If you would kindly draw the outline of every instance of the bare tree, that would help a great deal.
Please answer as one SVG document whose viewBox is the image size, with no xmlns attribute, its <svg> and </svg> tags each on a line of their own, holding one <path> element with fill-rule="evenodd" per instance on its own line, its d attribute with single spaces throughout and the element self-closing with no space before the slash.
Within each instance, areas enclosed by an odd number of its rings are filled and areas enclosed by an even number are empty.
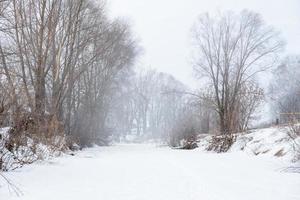
<svg viewBox="0 0 300 200">
<path fill-rule="evenodd" d="M 211 89 L 206 97 L 209 102 L 217 113 L 220 131 L 221 134 L 228 135 L 239 130 L 239 123 L 235 122 L 239 119 L 237 115 L 241 105 L 240 101 L 243 97 L 244 88 L 249 88 L 248 83 L 253 80 L 256 74 L 267 69 L 273 65 L 276 58 L 276 53 L 281 49 L 283 44 L 278 35 L 272 28 L 264 24 L 262 19 L 258 14 L 248 11 L 243 11 L 238 14 L 229 12 L 218 16 L 214 18 L 207 14 L 202 15 L 195 25 L 193 30 L 196 53 L 195 65 L 194 67 L 198 77 L 203 78 Z M 247 95 L 256 95 L 256 91 L 251 91 L 247 90 Z M 242 106 L 256 106 L 256 104 L 249 105 L 245 104 Z"/>
<path fill-rule="evenodd" d="M 273 71 L 273 77 L 270 88 L 270 93 L 272 101 L 272 106 L 274 111 L 275 111 L 274 115 L 278 115 L 275 117 L 280 117 L 281 123 L 285 123 L 290 121 L 293 121 L 295 117 L 300 119 L 300 115 L 296 116 L 300 111 L 300 83 L 299 79 L 300 73 L 300 56 L 289 56 L 284 59 L 280 65 Z M 280 112 L 282 114 L 281 117 Z"/>
<path fill-rule="evenodd" d="M 238 131 L 242 132 L 247 130 L 254 113 L 256 110 L 260 105 L 264 99 L 264 91 L 254 82 L 248 82 L 242 86 L 242 92 L 241 92 L 239 97 L 238 98 L 239 100 L 236 112 L 238 112 L 234 115 L 236 118 L 232 120 L 235 120 L 238 124 L 234 126 L 238 126 Z"/>
</svg>

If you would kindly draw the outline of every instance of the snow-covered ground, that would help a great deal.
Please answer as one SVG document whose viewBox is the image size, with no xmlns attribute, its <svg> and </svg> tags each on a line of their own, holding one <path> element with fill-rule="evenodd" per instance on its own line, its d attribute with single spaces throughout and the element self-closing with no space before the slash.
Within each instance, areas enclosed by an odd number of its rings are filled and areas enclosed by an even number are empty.
<svg viewBox="0 0 300 200">
<path fill-rule="evenodd" d="M 275 157 L 256 156 L 240 151 L 221 154 L 204 152 L 200 149 L 190 151 L 182 150 L 173 150 L 167 147 L 157 147 L 153 145 L 139 144 L 126 144 L 107 147 L 96 147 L 79 152 L 74 156 L 65 156 L 46 162 L 36 163 L 6 174 L 22 191 L 23 195 L 18 197 L 4 186 L 1 179 L 0 200 L 14 200 L 18 199 L 27 200 L 109 200 L 216 200 L 300 200 L 300 174 L 287 170 L 291 163 Z"/>
<path fill-rule="evenodd" d="M 293 140 L 291 137 L 290 127 L 271 127 L 269 128 L 257 129 L 249 131 L 248 133 L 238 134 L 237 138 L 235 142 L 229 150 L 229 152 L 237 152 L 242 151 L 249 155 L 255 155 L 259 157 L 275 157 L 280 160 L 290 162 L 294 162 L 299 159 L 300 143 L 300 136 Z M 213 135 L 200 135 L 198 146 L 204 151 L 208 147 Z"/>
</svg>

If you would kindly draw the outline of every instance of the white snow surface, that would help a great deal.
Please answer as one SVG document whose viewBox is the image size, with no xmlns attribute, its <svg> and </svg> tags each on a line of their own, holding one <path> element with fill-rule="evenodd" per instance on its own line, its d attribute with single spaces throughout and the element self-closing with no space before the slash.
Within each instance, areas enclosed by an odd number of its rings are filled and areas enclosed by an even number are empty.
<svg viewBox="0 0 300 200">
<path fill-rule="evenodd" d="M 293 140 L 290 135 L 290 128 L 285 126 L 281 127 L 278 127 L 274 127 L 252 130 L 247 133 L 242 133 L 237 134 L 237 137 L 235 142 L 229 150 L 229 152 L 237 152 L 242 151 L 249 155 L 255 155 L 259 157 L 276 157 L 276 158 L 284 161 L 293 162 L 297 161 L 299 158 L 300 137 L 298 137 Z M 208 135 L 203 134 L 205 135 L 200 135 L 199 140 L 198 146 L 199 146 L 201 150 L 205 150 L 209 145 L 210 140 L 211 142 L 212 136 Z"/>
<path fill-rule="evenodd" d="M 90 200 L 300 200 L 300 173 L 291 173 L 288 169 L 292 163 L 269 156 L 254 156 L 244 151 L 240 151 L 220 154 L 205 152 L 200 149 L 192 150 L 175 150 L 168 147 L 158 147 L 153 144 L 119 144 L 109 147 L 96 147 L 84 150 L 73 156 L 66 155 L 58 158 L 29 165 L 11 172 L 4 173 L 7 177 L 17 185 L 23 194 L 19 197 L 8 189 L 4 184 L 3 180 L 0 180 L 0 200 Z"/>
<path fill-rule="evenodd" d="M 272 127 L 268 128 L 253 130 L 246 134 L 242 134 L 238 136 L 237 140 L 231 148 L 231 152 L 241 150 L 251 154 L 262 156 L 275 156 L 279 158 L 279 159 L 293 161 L 297 158 L 298 150 L 300 146 L 300 138 L 298 137 L 294 140 L 289 136 L 290 128 L 288 127 Z"/>
</svg>

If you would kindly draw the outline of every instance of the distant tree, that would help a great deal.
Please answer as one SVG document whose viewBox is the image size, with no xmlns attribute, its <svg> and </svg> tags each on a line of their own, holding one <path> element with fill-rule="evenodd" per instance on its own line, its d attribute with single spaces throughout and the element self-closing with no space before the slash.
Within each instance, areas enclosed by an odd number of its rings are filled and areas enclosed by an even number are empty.
<svg viewBox="0 0 300 200">
<path fill-rule="evenodd" d="M 300 121 L 300 116 L 293 116 L 293 113 L 300 113 L 300 78 L 299 80 L 300 74 L 300 56 L 289 56 L 283 60 L 281 64 L 273 71 L 273 78 L 271 82 L 270 91 L 271 96 L 273 101 L 272 104 L 273 108 L 277 115 L 281 113 L 286 115 L 282 115 L 283 122 L 288 121 L 295 117 L 298 117 Z"/>
</svg>

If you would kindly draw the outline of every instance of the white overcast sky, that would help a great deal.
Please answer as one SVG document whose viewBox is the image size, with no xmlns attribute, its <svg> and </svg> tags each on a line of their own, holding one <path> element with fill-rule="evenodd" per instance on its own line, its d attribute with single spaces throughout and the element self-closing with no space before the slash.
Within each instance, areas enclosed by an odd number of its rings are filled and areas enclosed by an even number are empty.
<svg viewBox="0 0 300 200">
<path fill-rule="evenodd" d="M 277 30 L 281 31 L 283 37 L 287 43 L 285 50 L 285 54 L 300 54 L 300 0 L 107 0 L 107 4 L 109 11 L 110 17 L 123 17 L 128 18 L 133 27 L 133 31 L 140 40 L 141 45 L 144 49 L 144 53 L 141 57 L 138 65 L 143 66 L 149 66 L 160 71 L 166 72 L 171 74 L 184 83 L 192 87 L 196 86 L 192 73 L 192 69 L 190 60 L 191 48 L 190 30 L 199 15 L 204 12 L 212 12 L 228 10 L 239 11 L 247 9 L 260 13 L 267 24 L 274 26 Z"/>
</svg>

